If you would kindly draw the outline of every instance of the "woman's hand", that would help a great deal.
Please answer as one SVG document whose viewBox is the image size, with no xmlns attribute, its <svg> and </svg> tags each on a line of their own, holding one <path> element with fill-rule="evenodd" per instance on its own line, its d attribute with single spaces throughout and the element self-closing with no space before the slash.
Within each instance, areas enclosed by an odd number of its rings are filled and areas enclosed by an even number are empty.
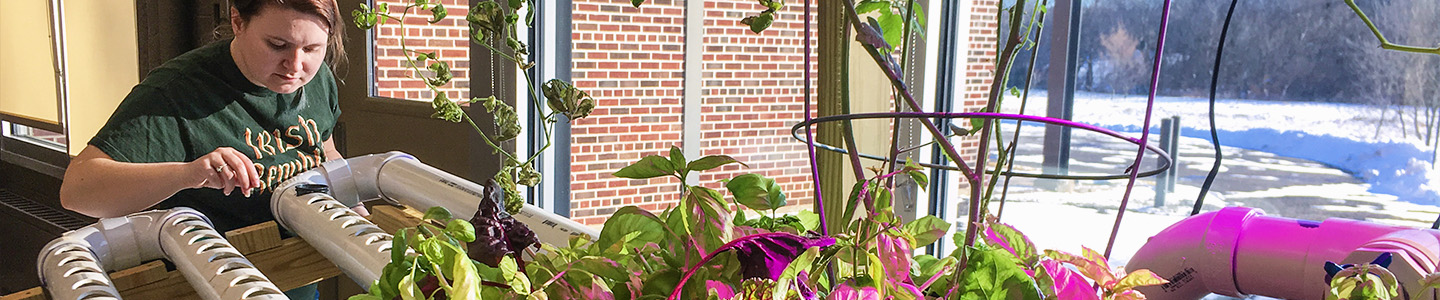
<svg viewBox="0 0 1440 300">
<path fill-rule="evenodd" d="M 230 147 L 220 147 L 211 152 L 196 159 L 186 164 L 191 174 L 195 174 L 196 182 L 192 187 L 201 188 L 201 187 L 219 189 L 228 195 L 233 191 L 239 191 L 248 198 L 252 190 L 260 186 L 261 181 L 252 161 L 244 154 Z"/>
</svg>

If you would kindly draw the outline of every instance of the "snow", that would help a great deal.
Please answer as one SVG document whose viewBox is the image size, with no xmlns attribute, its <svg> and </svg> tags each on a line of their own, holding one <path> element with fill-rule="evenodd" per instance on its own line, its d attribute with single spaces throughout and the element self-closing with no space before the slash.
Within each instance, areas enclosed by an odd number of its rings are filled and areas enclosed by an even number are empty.
<svg viewBox="0 0 1440 300">
<path fill-rule="evenodd" d="M 1281 156 L 1313 160 L 1356 175 L 1371 185 L 1371 192 L 1396 196 L 1401 201 L 1432 205 L 1440 204 L 1440 179 L 1430 166 L 1433 154 L 1419 137 L 1414 136 L 1395 123 L 1381 125 L 1382 108 L 1350 104 L 1285 102 L 1221 99 L 1215 105 L 1218 135 L 1222 145 L 1269 152 Z M 1074 108 L 1075 120 L 1117 131 L 1137 133 L 1143 120 L 1146 97 L 1079 93 Z M 1158 97 L 1152 117 L 1151 132 L 1159 132 L 1161 117 L 1180 116 L 1183 136 L 1209 140 L 1208 100 L 1202 98 Z M 1044 92 L 1032 97 L 1031 106 L 1044 101 Z"/>
<path fill-rule="evenodd" d="M 1234 182 L 1285 183 L 1281 186 L 1232 187 L 1218 184 L 1207 193 L 1205 212 L 1225 206 L 1270 206 L 1265 213 L 1290 217 L 1283 205 L 1304 206 L 1303 210 L 1320 212 L 1300 218 L 1317 220 L 1336 216 L 1401 226 L 1428 227 L 1440 212 L 1440 174 L 1432 166 L 1433 149 L 1419 136 L 1396 123 L 1394 110 L 1351 104 L 1283 102 L 1222 99 L 1215 104 L 1218 133 L 1225 156 L 1219 175 Z M 1018 180 L 1011 187 L 1002 221 L 1024 232 L 1039 248 L 1079 253 L 1081 245 L 1104 252 L 1127 180 L 1070 181 L 1054 187 Z M 1191 97 L 1159 97 L 1155 104 L 1148 143 L 1158 143 L 1161 118 L 1179 115 L 1182 125 L 1178 167 L 1192 176 L 1176 186 L 1170 206 L 1150 207 L 1156 194 L 1152 178 L 1137 180 L 1111 256 L 1112 266 L 1124 265 L 1149 237 L 1189 215 L 1189 206 L 1200 192 L 1198 182 L 1213 164 L 1206 99 Z M 1147 104 L 1144 96 L 1077 93 L 1073 114 L 1076 121 L 1138 137 Z M 1133 160 L 1137 147 L 1132 146 L 1076 145 L 1071 153 L 1090 153 L 1094 160 L 1070 163 L 1072 168 L 1113 169 L 1122 173 L 1123 165 Z M 1029 167 L 1031 172 L 1039 172 L 1041 126 L 1027 124 L 1022 142 L 1016 159 L 1017 169 Z M 1045 92 L 1032 93 L 1026 114 L 1041 115 L 1045 110 Z M 1020 101 L 1011 97 L 1003 107 L 1013 114 Z M 1151 165 L 1154 156 L 1147 156 L 1146 165 Z M 1301 199 L 1288 202 L 1274 199 Z M 999 207 L 992 203 L 992 213 Z"/>
</svg>

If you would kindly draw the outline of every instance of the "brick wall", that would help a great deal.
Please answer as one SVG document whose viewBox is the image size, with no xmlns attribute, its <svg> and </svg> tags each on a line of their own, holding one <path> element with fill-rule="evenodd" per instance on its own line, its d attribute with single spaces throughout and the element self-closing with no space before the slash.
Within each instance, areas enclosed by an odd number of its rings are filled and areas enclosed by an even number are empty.
<svg viewBox="0 0 1440 300">
<path fill-rule="evenodd" d="M 995 61 L 998 24 L 996 18 L 998 0 L 969 0 L 967 7 L 969 28 L 961 33 L 969 35 L 963 44 L 965 58 L 958 67 L 964 70 L 958 101 L 959 110 L 974 112 L 983 109 L 987 102 L 994 76 Z M 955 146 L 965 161 L 971 163 L 976 162 L 979 142 L 978 134 L 959 139 Z M 969 183 L 962 179 L 958 181 L 957 191 L 963 191 L 961 195 L 968 195 Z M 960 177 L 956 171 L 952 177 Z"/>
<path fill-rule="evenodd" d="M 465 0 L 439 0 L 447 9 L 448 17 L 437 24 L 429 24 L 428 19 L 432 16 L 428 11 L 418 12 L 413 8 L 410 15 L 405 18 L 403 26 L 407 37 L 405 48 L 426 53 L 434 52 L 451 67 L 451 72 L 454 78 L 451 83 L 440 88 L 451 99 L 469 99 L 469 51 L 468 24 L 465 20 L 469 1 Z M 377 96 L 428 101 L 435 95 L 421 81 L 410 79 L 417 77 L 409 66 L 399 42 L 401 23 L 391 20 L 373 29 L 375 33 L 375 64 Z M 409 0 L 376 0 L 377 5 L 381 3 L 388 3 L 392 12 L 399 12 Z M 423 71 L 428 65 L 419 65 Z"/>
<path fill-rule="evenodd" d="M 700 176 L 700 182 L 711 188 L 724 189 L 715 181 L 747 173 L 758 173 L 777 180 L 792 205 L 807 205 L 813 202 L 813 189 L 807 151 L 803 143 L 791 137 L 790 128 L 803 119 L 804 91 L 804 2 L 787 2 L 770 28 L 758 35 L 738 21 L 764 9 L 752 0 L 734 1 L 705 1 L 703 79 L 701 118 L 701 152 L 706 155 L 722 154 L 731 156 L 748 164 L 749 168 L 734 165 Z M 812 83 L 818 80 L 818 57 L 811 53 L 812 66 L 810 70 Z M 810 40 L 812 49 L 818 45 L 818 38 L 813 32 Z"/>
<path fill-rule="evenodd" d="M 629 180 L 609 175 L 646 155 L 668 153 L 669 146 L 680 146 L 683 140 L 684 54 L 684 1 L 649 0 L 638 10 L 628 0 L 574 0 L 572 8 L 572 81 L 599 101 L 592 116 L 572 123 L 571 210 L 574 219 L 586 224 L 600 224 L 619 207 L 633 204 L 655 212 L 673 205 L 679 200 L 678 179 Z M 702 186 L 724 190 L 717 180 L 745 173 L 761 173 L 780 182 L 792 204 L 809 204 L 813 199 L 805 147 L 791 137 L 788 129 L 803 118 L 803 3 L 787 3 L 770 29 L 758 35 L 737 21 L 761 10 L 754 0 L 711 0 L 705 2 L 703 48 L 700 150 L 702 155 L 727 154 L 747 163 L 749 168 L 732 165 L 698 176 Z M 457 80 L 445 89 L 452 99 L 468 98 L 468 41 L 461 0 L 444 0 L 452 18 L 436 25 L 425 24 L 428 13 L 412 17 L 405 24 L 411 50 L 438 51 L 451 66 Z M 995 0 L 973 0 L 964 63 L 963 99 L 966 112 L 983 108 L 989 88 L 994 51 Z M 400 26 L 392 22 L 377 28 L 377 83 L 380 96 L 426 100 L 432 96 L 417 80 L 400 81 L 411 73 L 402 64 L 396 33 Z M 974 161 L 976 139 L 967 137 L 959 145 L 967 161 Z"/>
<path fill-rule="evenodd" d="M 590 117 L 572 122 L 571 208 L 572 218 L 584 224 L 600 224 L 619 207 L 636 205 L 648 210 L 660 210 L 679 199 L 678 180 L 667 177 L 644 180 L 632 180 L 614 177 L 609 174 L 647 155 L 668 153 L 669 147 L 682 145 L 682 129 L 684 70 L 684 1 L 652 0 L 637 9 L 627 0 L 575 0 L 572 12 L 572 77 L 575 85 L 587 91 L 599 102 Z"/>
</svg>

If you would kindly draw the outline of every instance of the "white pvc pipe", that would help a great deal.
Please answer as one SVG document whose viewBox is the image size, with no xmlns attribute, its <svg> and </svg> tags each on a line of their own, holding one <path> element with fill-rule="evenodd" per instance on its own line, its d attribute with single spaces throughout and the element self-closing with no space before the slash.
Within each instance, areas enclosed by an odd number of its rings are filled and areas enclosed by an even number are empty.
<svg viewBox="0 0 1440 300">
<path fill-rule="evenodd" d="M 406 155 L 405 159 L 391 159 L 378 172 L 378 189 L 384 198 L 393 200 L 418 208 L 425 208 L 437 206 L 445 207 L 456 216 L 467 218 L 476 213 L 484 191 L 483 186 L 422 163 Z M 587 235 L 592 239 L 598 238 L 599 232 L 587 226 L 532 205 L 526 203 L 519 213 L 513 215 L 517 220 L 526 224 L 537 236 L 540 241 L 554 245 L 568 245 L 570 236 Z"/>
<path fill-rule="evenodd" d="M 297 187 L 293 185 L 276 191 L 277 196 L 284 192 L 285 197 L 276 197 L 283 200 L 272 202 L 272 209 L 278 223 L 294 232 L 361 286 L 368 289 L 369 285 L 379 278 L 384 266 L 389 262 L 393 236 L 385 232 L 377 226 L 356 214 L 347 206 L 322 193 L 297 194 Z"/>
<path fill-rule="evenodd" d="M 1190 217 L 1174 224 L 1152 237 L 1128 262 L 1126 270 L 1148 269 L 1172 282 L 1164 285 L 1137 288 L 1150 299 L 1198 299 L 1210 293 L 1239 297 L 1254 295 L 1291 299 L 1323 299 L 1328 289 L 1324 268 L 1325 262 L 1346 263 L 1367 263 L 1383 252 L 1395 254 L 1395 262 L 1389 267 L 1413 300 L 1423 295 L 1433 295 L 1432 289 L 1421 289 L 1417 284 L 1419 277 L 1437 270 L 1436 251 L 1440 251 L 1440 231 L 1416 229 L 1334 218 L 1321 222 L 1266 216 L 1260 210 L 1240 207 L 1229 207 L 1220 210 Z"/>
<path fill-rule="evenodd" d="M 463 219 L 475 215 L 485 190 L 480 185 L 421 163 L 412 156 L 397 151 L 326 162 L 320 167 L 304 172 L 278 185 L 272 200 L 272 212 L 279 224 L 305 239 L 324 256 L 364 288 L 378 279 L 384 265 L 389 262 L 392 236 L 347 209 L 365 201 L 381 199 L 402 204 L 422 210 L 437 206 L 446 208 L 455 216 Z M 585 234 L 593 239 L 598 237 L 598 232 L 567 218 L 527 204 L 514 217 L 535 231 L 540 241 L 557 245 L 567 245 L 570 236 Z M 328 193 L 306 193 L 307 185 L 328 185 Z"/>
<path fill-rule="evenodd" d="M 182 207 L 161 211 L 149 211 L 116 218 L 104 218 L 95 224 L 65 233 L 45 246 L 37 260 L 40 279 L 53 299 L 120 299 L 119 294 L 106 272 L 136 266 L 145 261 L 162 258 L 168 258 L 191 284 L 202 299 L 287 299 L 282 293 L 211 226 L 208 219 L 197 211 Z"/>
</svg>

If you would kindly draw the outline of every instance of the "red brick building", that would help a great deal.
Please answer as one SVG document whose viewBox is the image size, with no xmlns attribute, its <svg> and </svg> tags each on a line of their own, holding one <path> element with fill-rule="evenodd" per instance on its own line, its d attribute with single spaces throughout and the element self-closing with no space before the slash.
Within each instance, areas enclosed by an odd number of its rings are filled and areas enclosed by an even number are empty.
<svg viewBox="0 0 1440 300">
<path fill-rule="evenodd" d="M 599 224 L 620 206 L 633 205 L 656 211 L 674 205 L 680 196 L 676 178 L 629 180 L 609 175 L 646 155 L 667 153 L 671 146 L 681 146 L 686 137 L 684 127 L 686 32 L 686 2 L 671 0 L 649 0 L 640 8 L 634 8 L 629 0 L 574 0 L 571 12 L 572 82 L 598 100 L 596 110 L 587 118 L 571 123 L 571 215 L 584 224 Z M 700 102 L 698 145 L 700 155 L 726 154 L 749 164 L 749 168 L 732 165 L 698 175 L 698 185 L 724 190 L 718 180 L 746 173 L 759 173 L 778 181 L 792 204 L 809 204 L 814 200 L 805 146 L 789 136 L 790 127 L 803 119 L 804 83 L 804 30 L 802 3 L 787 3 L 771 27 L 761 34 L 754 33 L 738 20 L 763 10 L 754 0 L 704 1 L 702 48 L 690 55 L 701 55 Z M 451 66 L 457 80 L 444 89 L 453 100 L 469 98 L 468 30 L 463 19 L 465 1 L 444 0 L 452 17 L 436 25 L 425 24 L 423 15 L 405 23 L 409 49 L 439 53 Z M 963 67 L 965 80 L 959 84 L 966 111 L 981 108 L 989 89 L 994 52 L 995 0 L 969 0 L 970 23 Z M 424 100 L 432 96 L 418 80 L 403 80 L 409 73 L 398 46 L 398 24 L 390 23 L 377 30 L 377 89 L 380 96 Z M 962 144 L 967 156 L 973 157 L 975 141 Z M 812 81 L 818 59 L 812 51 Z"/>
</svg>

